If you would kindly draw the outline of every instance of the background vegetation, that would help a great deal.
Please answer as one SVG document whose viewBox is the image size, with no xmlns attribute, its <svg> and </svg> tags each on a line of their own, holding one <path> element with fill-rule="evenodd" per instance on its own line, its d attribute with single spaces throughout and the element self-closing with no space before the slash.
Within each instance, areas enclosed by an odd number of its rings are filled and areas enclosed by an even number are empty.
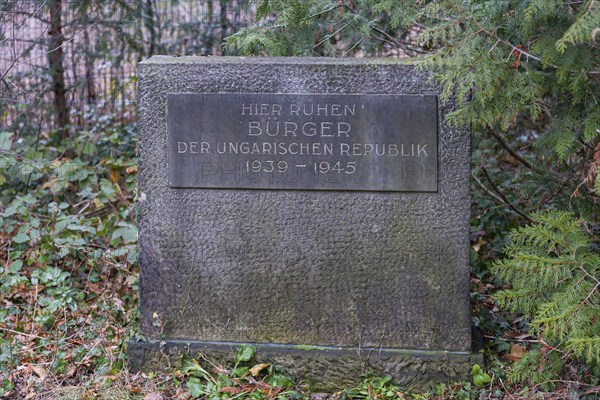
<svg viewBox="0 0 600 400">
<path fill-rule="evenodd" d="M 443 90 L 442 102 L 455 95 L 460 108 L 448 118 L 451 124 L 469 124 L 473 130 L 472 223 L 471 236 L 473 321 L 483 332 L 488 368 L 473 367 L 473 381 L 438 385 L 425 394 L 410 394 L 384 377 L 367 377 L 362 385 L 330 395 L 312 393 L 313 398 L 597 398 L 600 391 L 600 270 L 598 234 L 600 138 L 600 3 L 596 0 L 314 0 L 208 1 L 119 0 L 115 1 L 7 0 L 0 7 L 0 262 L 0 395 L 12 398 L 190 398 L 309 398 L 308 390 L 273 366 L 252 364 L 252 348 L 238 349 L 229 366 L 210 365 L 206 360 L 184 360 L 182 368 L 170 374 L 130 376 L 126 371 L 125 344 L 136 332 L 137 270 L 135 208 L 136 187 L 135 62 L 154 54 L 226 54 L 411 57 L 434 75 Z"/>
</svg>

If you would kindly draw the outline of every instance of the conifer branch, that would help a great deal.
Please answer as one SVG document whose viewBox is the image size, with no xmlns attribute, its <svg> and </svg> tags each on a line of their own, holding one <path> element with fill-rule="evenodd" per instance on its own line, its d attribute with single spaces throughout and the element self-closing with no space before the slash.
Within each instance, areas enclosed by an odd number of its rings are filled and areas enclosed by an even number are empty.
<svg viewBox="0 0 600 400">
<path fill-rule="evenodd" d="M 553 212 L 531 214 L 533 223 L 513 231 L 511 235 L 512 242 L 505 248 L 507 259 L 495 263 L 494 269 L 511 287 L 499 292 L 493 297 L 499 304 L 513 311 L 522 312 L 530 318 L 530 325 L 534 332 L 543 333 L 551 352 L 546 349 L 532 349 L 514 366 L 510 376 L 511 380 L 521 382 L 527 380 L 546 382 L 548 378 L 557 377 L 566 357 L 576 357 L 591 364 L 600 365 L 600 341 L 595 324 L 597 317 L 597 306 L 592 298 L 597 294 L 600 287 L 600 277 L 596 276 L 599 272 L 600 256 L 590 249 L 591 234 L 585 230 L 585 222 L 569 212 L 551 211 Z M 550 354 L 561 352 L 562 357 Z M 552 250 L 560 246 L 561 252 Z M 588 278 L 594 280 L 591 285 Z"/>
<path fill-rule="evenodd" d="M 600 280 L 595 277 L 588 272 L 583 266 L 579 266 L 579 267 L 582 271 L 587 276 L 593 280 L 598 284 L 596 285 L 600 285 Z"/>
<path fill-rule="evenodd" d="M 466 20 L 473 22 L 480 30 L 482 32 L 494 38 L 498 41 L 506 45 L 511 48 L 513 52 L 519 53 L 539 62 L 543 62 L 541 58 L 532 54 L 520 47 L 517 47 L 507 40 L 499 37 L 497 34 L 487 29 L 475 18 L 466 16 L 460 7 L 456 7 L 449 1 L 449 7 L 454 10 Z M 557 65 L 548 63 L 548 65 L 556 69 L 560 69 Z"/>
<path fill-rule="evenodd" d="M 582 303 L 582 304 L 588 302 L 589 300 L 595 292 L 600 286 L 600 283 L 597 283 L 587 296 Z"/>
</svg>

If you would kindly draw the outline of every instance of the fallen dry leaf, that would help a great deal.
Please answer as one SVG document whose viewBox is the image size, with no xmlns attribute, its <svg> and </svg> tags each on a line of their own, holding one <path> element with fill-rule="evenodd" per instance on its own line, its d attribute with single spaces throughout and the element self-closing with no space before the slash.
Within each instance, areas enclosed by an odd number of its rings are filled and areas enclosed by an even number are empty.
<svg viewBox="0 0 600 400">
<path fill-rule="evenodd" d="M 486 243 L 486 241 L 481 237 L 480 236 L 476 244 L 473 245 L 473 250 L 474 248 L 475 252 L 479 252 L 480 249 L 482 245 Z"/>
<path fill-rule="evenodd" d="M 46 376 L 47 378 L 47 373 L 45 369 L 41 366 L 36 365 L 32 365 L 31 368 L 36 375 L 42 380 L 45 380 Z"/>
<path fill-rule="evenodd" d="M 514 343 L 510 345 L 511 351 L 509 355 L 508 353 L 505 357 L 510 360 L 514 362 L 516 362 L 520 361 L 523 356 L 527 353 L 527 351 L 526 347 L 520 345 L 515 343 Z"/>
<path fill-rule="evenodd" d="M 132 393 L 140 393 L 142 392 L 142 388 L 140 387 L 135 387 L 131 385 L 126 385 L 127 390 Z"/>
<path fill-rule="evenodd" d="M 254 366 L 249 370 L 251 374 L 253 377 L 257 377 L 261 371 L 270 366 L 270 364 L 258 364 Z"/>
<path fill-rule="evenodd" d="M 120 179 L 120 171 L 115 169 L 111 169 L 109 173 L 109 180 L 113 183 L 119 183 Z"/>
<path fill-rule="evenodd" d="M 527 333 L 523 333 L 519 331 L 513 330 L 512 330 L 508 332 L 507 333 L 506 335 L 512 338 L 514 338 L 518 340 L 522 340 L 526 339 L 535 338 L 535 336 L 531 334 Z"/>
<path fill-rule="evenodd" d="M 156 392 L 154 393 L 150 393 L 145 396 L 144 396 L 143 400 L 163 400 L 164 398 L 160 393 L 156 393 Z"/>
</svg>

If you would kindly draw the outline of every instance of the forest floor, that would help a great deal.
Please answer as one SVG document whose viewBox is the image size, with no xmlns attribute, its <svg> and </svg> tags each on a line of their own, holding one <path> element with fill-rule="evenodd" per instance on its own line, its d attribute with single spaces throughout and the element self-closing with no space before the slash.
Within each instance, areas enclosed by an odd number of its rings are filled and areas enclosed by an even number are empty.
<svg viewBox="0 0 600 400">
<path fill-rule="evenodd" d="M 311 393 L 307 385 L 295 380 L 273 366 L 251 363 L 252 349 L 244 348 L 232 355 L 231 365 L 214 365 L 203 359 L 185 359 L 181 367 L 169 373 L 127 373 L 126 345 L 137 331 L 137 292 L 138 272 L 135 264 L 114 263 L 101 265 L 94 271 L 67 271 L 57 268 L 44 268 L 41 272 L 37 266 L 19 266 L 18 276 L 25 278 L 2 296 L 4 321 L 0 326 L 1 361 L 0 368 L 0 397 L 19 399 L 143 399 L 147 400 L 200 398 L 215 399 L 233 398 L 242 399 L 448 399 L 599 399 L 600 386 L 589 384 L 575 366 L 567 366 L 564 380 L 552 383 L 552 391 L 542 385 L 527 387 L 510 384 L 505 377 L 510 365 L 527 351 L 525 346 L 517 343 L 529 340 L 530 335 L 509 330 L 503 337 L 490 337 L 487 344 L 489 383 L 460 382 L 432 387 L 428 393 L 409 393 L 389 382 L 387 378 L 370 377 L 354 388 L 342 388 L 336 393 Z M 472 286 L 479 289 L 477 298 L 486 298 L 487 287 L 474 277 Z M 491 353 L 498 348 L 493 342 L 508 344 L 502 355 Z M 494 313 L 494 306 L 484 300 L 477 305 Z M 56 308 L 48 318 L 47 307 Z"/>
</svg>

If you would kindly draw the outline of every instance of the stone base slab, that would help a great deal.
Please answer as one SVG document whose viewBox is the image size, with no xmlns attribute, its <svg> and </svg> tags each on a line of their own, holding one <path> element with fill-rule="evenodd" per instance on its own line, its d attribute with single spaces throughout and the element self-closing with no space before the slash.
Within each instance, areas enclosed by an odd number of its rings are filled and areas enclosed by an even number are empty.
<svg viewBox="0 0 600 400">
<path fill-rule="evenodd" d="M 434 383 L 448 383 L 460 380 L 469 380 L 472 366 L 483 363 L 483 355 L 478 353 L 451 351 L 432 351 L 405 349 L 340 347 L 281 344 L 253 344 L 247 344 L 256 348 L 256 354 L 253 361 L 257 363 L 270 363 L 299 379 L 303 379 L 315 390 L 333 391 L 342 388 L 356 385 L 366 373 L 373 373 L 380 376 L 388 374 L 393 377 L 394 383 L 407 390 L 416 391 L 426 390 Z M 132 341 L 128 344 L 129 368 L 132 373 L 140 371 L 159 371 L 172 370 L 179 367 L 183 354 L 196 358 L 200 354 L 213 361 L 229 364 L 233 363 L 235 349 L 245 343 L 172 340 L 161 341 L 152 340 L 144 342 Z"/>
</svg>

